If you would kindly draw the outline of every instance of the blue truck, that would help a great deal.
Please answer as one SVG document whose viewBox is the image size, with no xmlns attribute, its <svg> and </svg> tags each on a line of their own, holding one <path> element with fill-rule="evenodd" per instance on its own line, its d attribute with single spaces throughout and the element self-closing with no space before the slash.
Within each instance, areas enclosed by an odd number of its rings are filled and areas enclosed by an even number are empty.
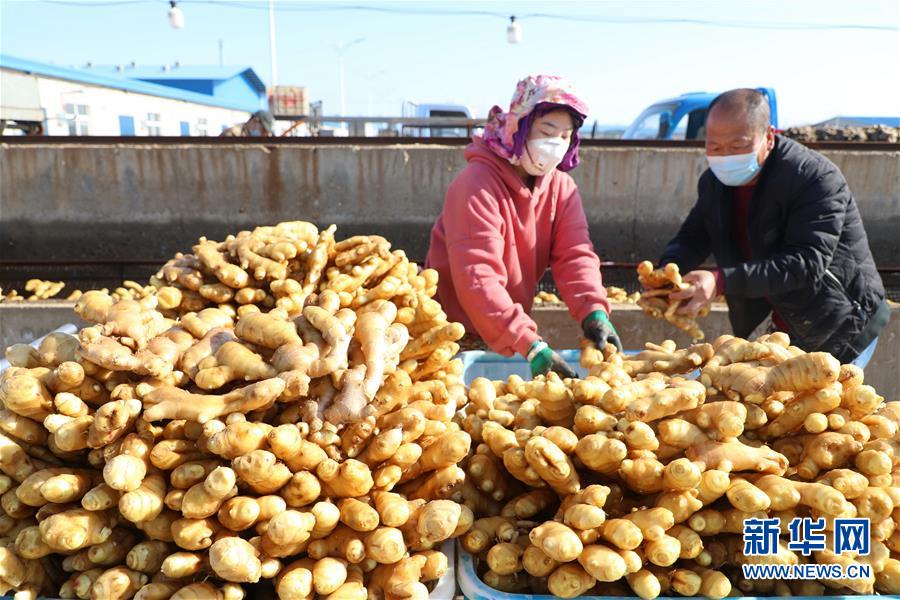
<svg viewBox="0 0 900 600">
<path fill-rule="evenodd" d="M 638 118 L 622 134 L 623 139 L 695 140 L 704 138 L 706 116 L 709 105 L 718 94 L 705 92 L 691 92 L 672 98 L 656 102 L 642 112 Z M 772 125 L 777 129 L 778 125 L 777 101 L 774 88 L 756 88 L 767 96 L 770 107 Z"/>
</svg>

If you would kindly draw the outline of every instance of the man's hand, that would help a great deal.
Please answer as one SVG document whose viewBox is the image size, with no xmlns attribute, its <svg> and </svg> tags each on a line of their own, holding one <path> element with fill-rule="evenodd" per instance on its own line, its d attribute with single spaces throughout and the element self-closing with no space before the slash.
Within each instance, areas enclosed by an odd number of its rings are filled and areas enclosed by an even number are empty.
<svg viewBox="0 0 900 600">
<path fill-rule="evenodd" d="M 569 365 L 554 351 L 545 342 L 539 341 L 534 343 L 526 358 L 529 362 L 532 376 L 545 375 L 551 371 L 555 372 L 562 378 L 576 378 L 578 373 Z"/>
<path fill-rule="evenodd" d="M 683 315 L 695 316 L 705 307 L 709 305 L 716 296 L 716 277 L 712 272 L 704 270 L 698 270 L 687 273 L 683 278 L 683 282 L 690 285 L 686 288 L 672 293 L 668 296 L 673 300 L 688 300 L 676 312 Z"/>
<path fill-rule="evenodd" d="M 615 345 L 620 353 L 623 352 L 623 347 L 615 329 L 610 321 L 606 312 L 599 310 L 593 312 L 583 321 L 582 325 L 584 337 L 595 345 L 597 349 L 603 350 L 608 343 Z"/>
</svg>

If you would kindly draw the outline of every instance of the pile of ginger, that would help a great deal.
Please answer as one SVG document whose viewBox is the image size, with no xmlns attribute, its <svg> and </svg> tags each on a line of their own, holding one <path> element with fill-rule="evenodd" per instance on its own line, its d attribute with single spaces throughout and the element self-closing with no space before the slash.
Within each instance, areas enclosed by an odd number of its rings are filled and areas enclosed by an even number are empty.
<svg viewBox="0 0 900 600">
<path fill-rule="evenodd" d="M 670 341 L 630 357 L 585 346 L 581 364 L 591 373 L 585 379 L 561 380 L 555 373 L 526 382 L 514 375 L 506 381 L 473 380 L 463 412 L 463 430 L 471 435 L 475 450 L 463 465 L 468 478 L 451 496 L 473 510 L 477 521 L 459 543 L 474 556 L 480 577 L 494 588 L 507 592 L 553 594 L 560 597 L 634 595 L 649 599 L 665 594 L 706 597 L 788 595 L 823 596 L 827 593 L 900 594 L 900 402 L 884 402 L 854 365 L 842 365 L 828 353 L 806 353 L 793 346 L 785 334 L 773 334 L 749 341 L 729 336 L 678 350 Z M 872 577 L 856 580 L 785 581 L 744 580 L 740 565 L 810 563 L 847 565 L 865 563 L 871 567 Z M 744 556 L 742 535 L 744 519 L 780 517 L 781 534 L 776 556 Z M 833 553 L 834 518 L 861 517 L 871 519 L 871 554 Z M 788 548 L 788 525 L 796 517 L 823 518 L 826 525 L 827 548 L 805 556 Z"/>
<path fill-rule="evenodd" d="M 161 270 L 168 284 L 129 300 L 90 290 L 77 299 L 75 312 L 90 325 L 73 336 L 54 332 L 35 347 L 17 343 L 5 352 L 11 366 L 0 377 L 0 593 L 14 593 L 17 600 L 46 596 L 66 598 L 165 600 L 237 599 L 268 594 L 283 599 L 425 599 L 430 585 L 450 569 L 440 544 L 467 532 L 475 517 L 470 509 L 448 498 L 466 477 L 458 463 L 470 452 L 470 437 L 452 417 L 467 400 L 456 342 L 464 333 L 461 325 L 449 322 L 435 299 L 436 273 L 420 269 L 378 236 L 334 240 L 334 227 L 322 231 L 299 221 L 243 232 L 221 243 L 201 239 L 192 256 L 181 255 Z"/>
<path fill-rule="evenodd" d="M 650 261 L 642 261 L 637 268 L 638 279 L 644 289 L 641 293 L 636 303 L 645 313 L 654 318 L 666 320 L 682 331 L 688 333 L 695 342 L 705 339 L 705 335 L 695 319 L 709 315 L 709 306 L 704 307 L 696 316 L 683 315 L 677 312 L 683 301 L 671 299 L 670 295 L 674 292 L 682 290 L 690 286 L 682 281 L 682 277 L 678 265 L 674 263 L 668 263 L 663 268 L 655 269 Z"/>
</svg>

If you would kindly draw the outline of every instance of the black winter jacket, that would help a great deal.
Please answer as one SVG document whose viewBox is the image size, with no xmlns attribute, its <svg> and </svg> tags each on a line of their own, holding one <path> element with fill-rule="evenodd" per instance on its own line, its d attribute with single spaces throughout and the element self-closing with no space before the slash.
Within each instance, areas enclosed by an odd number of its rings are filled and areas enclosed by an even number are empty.
<svg viewBox="0 0 900 600">
<path fill-rule="evenodd" d="M 858 207 L 840 170 L 825 157 L 787 138 L 776 136 L 775 146 L 763 166 L 749 207 L 748 226 L 753 260 L 745 263 L 733 231 L 733 188 L 724 185 L 708 170 L 699 178 L 698 200 L 680 229 L 665 249 L 659 264 L 676 263 L 684 274 L 697 268 L 712 253 L 723 272 L 730 319 L 734 334 L 746 338 L 774 308 L 790 327 L 788 333 L 795 344 L 807 351 L 828 351 L 845 363 L 854 360 L 874 339 L 890 318 L 883 285 L 872 257 Z"/>
</svg>

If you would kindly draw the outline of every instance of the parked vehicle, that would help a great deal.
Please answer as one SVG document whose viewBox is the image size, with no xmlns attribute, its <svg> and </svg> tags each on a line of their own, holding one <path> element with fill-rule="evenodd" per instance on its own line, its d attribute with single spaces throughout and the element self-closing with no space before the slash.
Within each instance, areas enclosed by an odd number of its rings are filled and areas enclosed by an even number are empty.
<svg viewBox="0 0 900 600">
<path fill-rule="evenodd" d="M 473 119 L 472 113 L 468 106 L 457 104 L 418 104 L 411 102 L 406 102 L 403 107 L 402 116 L 420 119 L 436 119 L 436 124 L 441 125 L 440 119 Z M 399 134 L 404 137 L 466 137 L 468 132 L 467 127 L 403 125 Z"/>
<path fill-rule="evenodd" d="M 672 98 L 656 102 L 642 112 L 639 117 L 624 131 L 623 139 L 645 139 L 684 140 L 703 139 L 705 135 L 705 124 L 708 106 L 719 93 L 699 92 L 691 92 Z M 776 95 L 773 88 L 756 88 L 766 95 L 770 106 L 771 124 L 778 129 L 778 119 Z"/>
</svg>

